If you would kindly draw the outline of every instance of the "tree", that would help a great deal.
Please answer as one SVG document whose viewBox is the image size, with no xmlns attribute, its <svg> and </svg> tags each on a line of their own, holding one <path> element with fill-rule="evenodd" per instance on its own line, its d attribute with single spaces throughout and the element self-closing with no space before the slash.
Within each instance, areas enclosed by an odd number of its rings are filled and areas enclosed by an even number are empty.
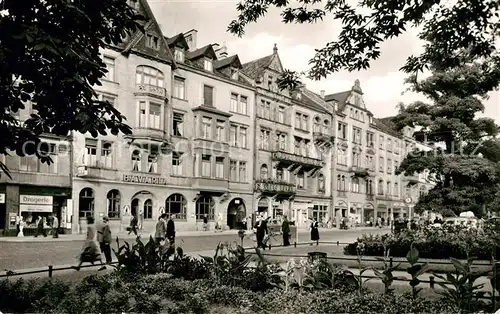
<svg viewBox="0 0 500 314">
<path fill-rule="evenodd" d="M 130 127 L 125 124 L 125 117 L 108 102 L 99 101 L 93 89 L 93 85 L 101 85 L 99 80 L 106 74 L 106 67 L 100 56 L 100 49 L 112 45 L 117 45 L 127 36 L 142 29 L 140 22 L 143 18 L 136 13 L 134 9 L 128 6 L 126 0 L 2 0 L 0 4 L 0 104 L 0 154 L 7 154 L 14 150 L 18 156 L 36 155 L 44 162 L 52 162 L 44 146 L 40 145 L 40 136 L 46 133 L 62 136 L 67 136 L 73 131 L 84 133 L 89 132 L 94 136 L 110 132 L 114 134 L 131 132 Z M 17 113 L 25 107 L 26 102 L 32 102 L 35 111 L 24 123 L 20 123 L 16 117 Z M 0 164 L 1 169 L 8 174 L 8 169 L 4 164 Z"/>
<path fill-rule="evenodd" d="M 338 40 L 330 42 L 324 47 L 316 50 L 316 55 L 310 61 L 311 69 L 304 74 L 313 79 L 321 79 L 330 74 L 343 70 L 352 71 L 366 69 L 370 66 L 370 62 L 380 56 L 380 46 L 384 41 L 398 36 L 413 27 L 420 28 L 419 38 L 425 42 L 424 51 L 420 56 L 409 56 L 402 70 L 408 73 L 421 71 L 438 62 L 444 67 L 454 67 L 461 63 L 461 53 L 465 48 L 473 59 L 488 57 L 496 53 L 495 38 L 499 32 L 499 18 L 500 2 L 496 0 L 484 0 L 480 1 L 458 0 L 452 5 L 443 0 L 418 0 L 414 1 L 394 0 L 363 0 L 359 1 L 333 0 L 296 0 L 294 5 L 287 0 L 244 0 L 237 5 L 238 17 L 229 24 L 228 31 L 239 36 L 243 36 L 248 25 L 256 22 L 267 14 L 269 9 L 274 7 L 280 9 L 283 23 L 315 23 L 329 17 L 342 22 L 342 26 Z M 283 85 L 294 86 L 293 75 L 283 79 Z M 352 6 L 347 2 L 358 3 Z"/>
<path fill-rule="evenodd" d="M 498 157 L 492 153 L 499 130 L 493 119 L 487 118 L 478 118 L 476 114 L 485 110 L 481 100 L 490 87 L 490 80 L 500 82 L 500 68 L 490 68 L 491 60 L 485 60 L 481 63 L 467 62 L 453 68 L 447 67 L 444 71 L 440 64 L 433 68 L 432 76 L 418 81 L 416 75 L 410 76 L 408 82 L 412 84 L 413 90 L 426 96 L 433 103 L 415 102 L 407 106 L 401 105 L 399 114 L 393 119 L 394 126 L 400 130 L 409 126 L 419 131 L 414 135 L 417 139 L 432 143 L 440 143 L 444 146 L 429 152 L 415 150 L 405 158 L 396 174 L 412 175 L 427 170 L 436 180 L 436 186 L 424 197 L 420 199 L 415 211 L 432 210 L 448 214 L 471 210 L 480 214 L 483 208 L 493 200 L 500 182 L 500 168 L 497 162 Z"/>
</svg>

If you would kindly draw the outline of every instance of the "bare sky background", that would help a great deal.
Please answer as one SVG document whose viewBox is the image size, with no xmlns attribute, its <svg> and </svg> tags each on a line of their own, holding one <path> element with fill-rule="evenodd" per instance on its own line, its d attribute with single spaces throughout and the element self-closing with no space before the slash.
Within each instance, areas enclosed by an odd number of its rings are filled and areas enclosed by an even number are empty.
<svg viewBox="0 0 500 314">
<path fill-rule="evenodd" d="M 247 62 L 271 54 L 275 42 L 284 68 L 300 71 L 308 69 L 308 61 L 314 56 L 314 49 L 324 47 L 327 42 L 335 40 L 339 30 L 339 24 L 327 18 L 321 23 L 309 25 L 285 25 L 281 23 L 280 10 L 270 10 L 267 17 L 252 25 L 246 29 L 246 33 L 241 39 L 226 32 L 228 24 L 237 16 L 236 5 L 238 0 L 200 0 L 196 1 L 184 0 L 148 0 L 150 5 L 166 37 L 193 29 L 198 29 L 198 47 L 213 43 L 226 43 L 229 55 L 238 54 L 242 63 Z M 305 81 L 309 89 L 318 93 L 323 89 L 328 94 L 350 89 L 356 79 L 360 79 L 366 105 L 378 118 L 397 114 L 396 106 L 399 102 L 410 103 L 423 97 L 412 93 L 401 94 L 406 88 L 403 81 L 406 75 L 398 70 L 405 62 L 406 58 L 412 54 L 418 54 L 421 48 L 421 42 L 416 38 L 417 31 L 413 30 L 396 39 L 384 43 L 382 47 L 382 56 L 371 64 L 371 68 L 365 71 L 349 73 L 345 72 L 337 73 L 321 81 Z M 484 115 L 496 119 L 500 124 L 500 92 L 493 92 L 487 102 Z"/>
</svg>

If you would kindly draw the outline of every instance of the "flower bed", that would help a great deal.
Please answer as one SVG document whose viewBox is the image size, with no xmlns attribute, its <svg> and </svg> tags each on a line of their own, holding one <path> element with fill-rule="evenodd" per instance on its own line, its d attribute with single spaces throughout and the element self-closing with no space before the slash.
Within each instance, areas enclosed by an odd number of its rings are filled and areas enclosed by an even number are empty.
<svg viewBox="0 0 500 314">
<path fill-rule="evenodd" d="M 383 295 L 366 292 L 361 296 L 356 292 L 346 292 L 342 290 L 325 290 L 312 292 L 293 290 L 286 292 L 282 290 L 274 289 L 265 293 L 252 291 L 239 287 L 219 285 L 208 279 L 190 281 L 170 278 L 167 274 L 148 275 L 132 279 L 115 274 L 107 275 L 93 275 L 74 285 L 68 285 L 60 281 L 22 280 L 15 282 L 0 282 L 0 311 L 22 313 L 174 313 L 220 313 L 222 308 L 227 309 L 227 313 L 269 313 L 278 314 L 303 313 L 459 313 L 457 309 L 444 303 L 419 299 L 414 300 L 407 295 Z"/>
<path fill-rule="evenodd" d="M 346 255 L 358 255 L 358 244 L 363 243 L 363 251 L 366 256 L 384 256 L 384 246 L 390 250 L 390 256 L 395 257 L 405 257 L 410 249 L 412 244 L 418 249 L 421 258 L 442 259 L 456 258 L 461 259 L 466 259 L 468 254 L 482 260 L 491 260 L 492 254 L 497 254 L 496 256 L 500 257 L 500 248 L 498 244 L 497 236 L 495 232 L 489 229 L 482 230 L 478 229 L 469 229 L 457 226 L 450 226 L 452 227 L 432 228 L 432 227 L 419 230 L 404 230 L 397 234 L 375 235 L 364 235 L 355 242 L 348 245 L 343 249 Z"/>
</svg>

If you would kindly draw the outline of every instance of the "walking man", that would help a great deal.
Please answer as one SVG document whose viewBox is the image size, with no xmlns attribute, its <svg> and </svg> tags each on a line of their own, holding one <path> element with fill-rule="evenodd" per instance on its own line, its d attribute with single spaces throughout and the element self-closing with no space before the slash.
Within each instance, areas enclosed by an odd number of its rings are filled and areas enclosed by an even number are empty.
<svg viewBox="0 0 500 314">
<path fill-rule="evenodd" d="M 282 224 L 281 229 L 283 237 L 283 246 L 289 246 L 290 244 L 290 227 L 289 222 L 286 215 L 284 215 Z"/>
<path fill-rule="evenodd" d="M 136 215 L 133 215 L 131 219 L 130 224 L 128 235 L 129 235 L 133 232 L 136 236 L 138 235 L 137 231 L 137 227 L 138 221 Z"/>
<path fill-rule="evenodd" d="M 99 227 L 97 233 L 98 231 L 97 237 L 98 243 L 99 241 L 101 251 L 103 252 L 106 260 L 106 264 L 110 264 L 112 262 L 111 249 L 110 245 L 112 240 L 111 231 L 108 223 L 110 219 L 106 216 L 105 216 L 102 223 Z"/>
<path fill-rule="evenodd" d="M 176 217 L 173 215 L 171 215 L 167 223 L 166 232 L 166 237 L 169 241 L 171 245 L 175 244 L 175 224 L 173 220 Z"/>
<path fill-rule="evenodd" d="M 56 215 L 53 215 L 52 218 L 52 234 L 53 238 L 57 238 L 59 237 L 58 233 L 59 225 L 59 221 Z"/>
<path fill-rule="evenodd" d="M 156 225 L 155 232 L 155 240 L 157 245 L 160 245 L 161 241 L 165 240 L 166 230 L 166 222 L 165 220 L 166 214 L 161 214 Z"/>
</svg>

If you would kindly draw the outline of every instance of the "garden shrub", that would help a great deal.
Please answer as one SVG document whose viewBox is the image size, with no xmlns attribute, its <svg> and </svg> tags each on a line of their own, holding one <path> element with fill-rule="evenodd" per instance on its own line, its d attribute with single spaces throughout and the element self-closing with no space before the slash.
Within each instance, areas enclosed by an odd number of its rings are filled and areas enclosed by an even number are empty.
<svg viewBox="0 0 500 314">
<path fill-rule="evenodd" d="M 213 308 L 222 307 L 233 309 L 232 313 L 247 314 L 253 313 L 272 314 L 305 313 L 325 314 L 334 313 L 457 313 L 460 311 L 444 302 L 429 301 L 399 294 L 383 295 L 367 292 L 360 296 L 357 292 L 349 292 L 342 290 L 325 290 L 309 292 L 305 290 L 292 290 L 287 292 L 277 289 L 273 289 L 266 292 L 254 292 L 244 288 L 220 285 L 215 288 L 210 280 L 196 280 L 190 281 L 175 279 L 163 274 L 145 276 L 131 281 L 125 277 L 115 274 L 93 275 L 70 287 L 57 280 L 43 282 L 39 280 L 28 281 L 20 280 L 13 282 L 4 281 L 0 283 L 0 311 L 7 312 L 27 313 L 31 312 L 44 313 L 166 313 L 174 314 L 189 313 L 209 313 Z M 7 297 L 16 298 L 9 302 Z"/>
<path fill-rule="evenodd" d="M 498 242 L 493 240 L 496 238 L 488 229 L 469 229 L 459 226 L 445 226 L 441 228 L 435 228 L 431 227 L 418 230 L 404 230 L 397 234 L 373 235 L 363 235 L 355 242 L 348 245 L 344 248 L 345 255 L 357 255 L 357 249 L 358 243 L 364 243 L 364 254 L 367 256 L 383 256 L 384 252 L 384 243 L 390 250 L 391 256 L 396 257 L 405 257 L 413 244 L 415 248 L 419 251 L 421 258 L 449 259 L 451 257 L 459 259 L 466 259 L 468 254 L 482 260 L 491 260 L 492 254 L 500 253 L 500 247 Z"/>
</svg>

